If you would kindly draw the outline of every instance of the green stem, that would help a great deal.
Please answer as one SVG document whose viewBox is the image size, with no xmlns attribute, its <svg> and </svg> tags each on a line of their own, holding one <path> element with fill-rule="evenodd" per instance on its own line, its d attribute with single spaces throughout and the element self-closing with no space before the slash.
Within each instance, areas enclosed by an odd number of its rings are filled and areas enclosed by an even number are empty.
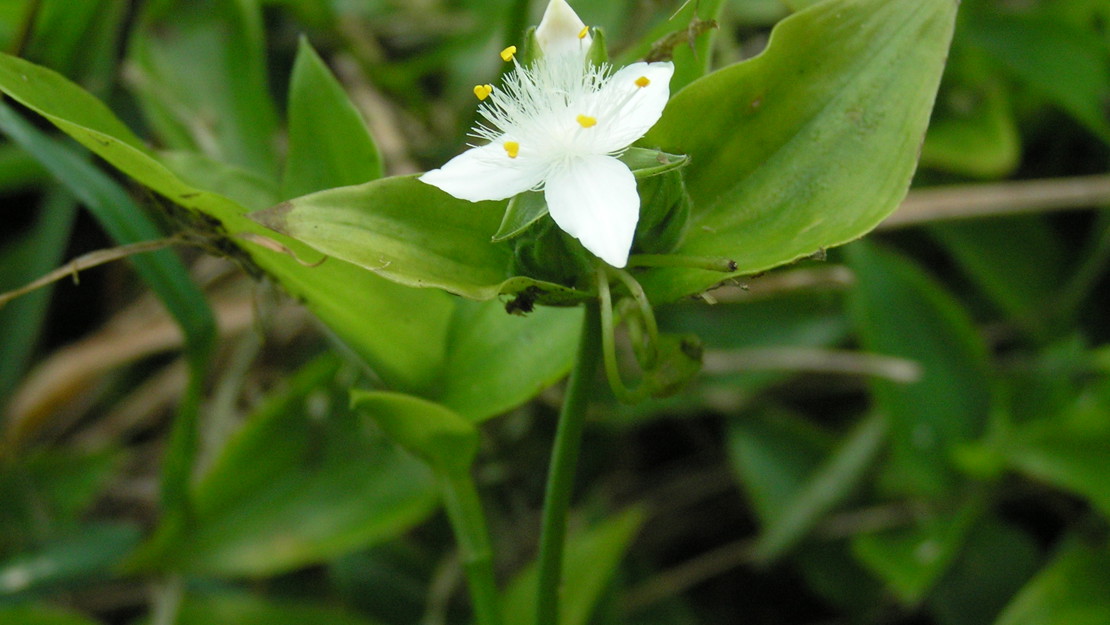
<svg viewBox="0 0 1110 625">
<path fill-rule="evenodd" d="M 562 570 L 567 520 L 575 472 L 588 404 L 590 385 L 593 380 L 600 354 L 601 332 L 601 303 L 594 301 L 586 304 L 586 313 L 580 340 L 576 362 L 568 383 L 559 419 L 548 476 L 544 505 L 541 535 L 536 608 L 537 612 L 536 625 L 556 625 L 559 621 L 558 613 L 562 582 Z"/>
<path fill-rule="evenodd" d="M 459 546 L 477 625 L 501 625 L 502 617 L 493 566 L 492 551 L 482 504 L 472 477 L 468 472 L 454 475 L 440 475 L 445 506 Z"/>
</svg>

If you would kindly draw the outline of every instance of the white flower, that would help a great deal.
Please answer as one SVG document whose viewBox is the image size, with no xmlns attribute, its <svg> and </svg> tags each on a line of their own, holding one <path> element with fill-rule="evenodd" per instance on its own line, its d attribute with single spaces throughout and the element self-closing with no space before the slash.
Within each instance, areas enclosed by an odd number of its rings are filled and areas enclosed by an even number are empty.
<svg viewBox="0 0 1110 625">
<path fill-rule="evenodd" d="M 472 135 L 489 143 L 473 147 L 441 167 L 423 174 L 420 179 L 458 198 L 473 201 L 505 199 L 529 190 L 543 190 L 551 217 L 561 229 L 578 239 L 586 249 L 616 268 L 626 265 L 639 215 L 640 202 L 633 173 L 615 157 L 649 130 L 659 119 L 669 97 L 669 81 L 674 71 L 671 62 L 635 63 L 614 72 L 608 65 L 596 66 L 585 60 L 591 40 L 587 28 L 564 0 L 551 0 L 535 35 L 543 54 L 530 66 L 516 65 L 499 89 L 486 84 L 475 87 L 475 94 L 483 102 L 478 110 L 486 122 L 476 127 Z M 509 61 L 516 48 L 508 48 L 502 56 Z"/>
</svg>

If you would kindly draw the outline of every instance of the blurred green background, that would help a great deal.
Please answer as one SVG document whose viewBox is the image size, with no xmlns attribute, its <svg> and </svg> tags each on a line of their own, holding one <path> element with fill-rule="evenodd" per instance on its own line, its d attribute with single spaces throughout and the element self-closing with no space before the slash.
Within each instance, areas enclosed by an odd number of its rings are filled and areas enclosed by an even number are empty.
<svg viewBox="0 0 1110 625">
<path fill-rule="evenodd" d="M 703 373 L 680 395 L 631 407 L 617 406 L 600 380 L 576 489 L 564 623 L 675 625 L 699 623 L 966 625 L 1104 625 L 1110 623 L 1110 212 L 1110 95 L 1110 4 L 1102 0 L 965 0 L 914 188 L 900 211 L 868 238 L 828 253 L 659 310 L 665 330 L 697 333 L 707 346 Z M 346 405 L 348 387 L 383 385 L 406 371 L 371 367 L 296 302 L 220 252 L 183 246 L 90 270 L 0 308 L 0 623 L 25 624 L 441 624 L 470 622 L 461 566 L 432 474 Z M 369 0 L 1 0 L 0 48 L 60 72 L 103 100 L 183 178 L 260 208 L 313 188 L 311 179 L 282 184 L 283 156 L 314 136 L 285 126 L 293 65 L 305 36 L 367 122 L 381 155 L 360 154 L 351 177 L 416 172 L 438 165 L 461 150 L 476 113 L 471 87 L 500 70 L 496 52 L 538 19 L 542 3 L 483 0 L 390 2 Z M 123 178 L 35 116 L 6 102 L 0 112 L 0 185 L 6 221 L 0 232 L 0 291 L 16 288 L 84 253 L 181 230 L 171 204 Z M 537 398 L 485 423 L 476 474 L 490 523 L 509 615 L 524 615 L 559 387 L 538 392 L 570 367 L 566 345 L 530 345 L 526 338 L 505 348 L 455 345 L 470 357 L 530 363 L 521 346 L 560 353 L 532 374 Z M 720 27 L 696 40 L 714 69 L 759 54 L 774 23 L 813 1 L 705 0 L 695 8 Z M 574 6 L 587 23 L 605 28 L 614 58 L 631 58 L 688 24 L 693 6 L 652 0 L 599 0 Z M 484 309 L 459 303 L 455 316 L 481 327 Z M 537 312 L 536 323 L 563 324 L 572 339 L 574 319 Z M 192 446 L 197 463 L 183 475 L 175 451 Z M 397 306 L 416 311 L 423 299 L 398 288 Z M 368 332 L 390 333 L 388 322 L 366 314 Z"/>
</svg>

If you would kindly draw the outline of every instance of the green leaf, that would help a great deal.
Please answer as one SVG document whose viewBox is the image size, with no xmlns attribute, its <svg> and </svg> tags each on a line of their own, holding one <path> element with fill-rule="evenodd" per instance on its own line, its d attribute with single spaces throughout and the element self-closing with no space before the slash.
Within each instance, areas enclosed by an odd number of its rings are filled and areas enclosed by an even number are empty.
<svg viewBox="0 0 1110 625">
<path fill-rule="evenodd" d="M 1006 176 L 1017 166 L 1021 155 L 1021 140 L 1005 84 L 991 68 L 983 53 L 966 45 L 957 45 L 965 39 L 965 30 L 958 27 L 952 52 L 940 89 L 936 106 L 922 150 L 920 165 L 961 174 L 985 178 Z"/>
<path fill-rule="evenodd" d="M 382 179 L 358 186 L 333 189 L 298 198 L 252 214 L 253 218 L 268 227 L 305 243 L 320 251 L 375 272 L 384 277 L 413 287 L 436 287 L 474 299 L 490 299 L 501 294 L 517 294 L 526 291 L 544 295 L 549 303 L 574 303 L 589 296 L 570 288 L 529 278 L 507 276 L 513 253 L 508 245 L 491 243 L 490 238 L 498 230 L 506 205 L 505 201 L 473 203 L 455 198 L 413 176 L 401 176 Z"/>
<path fill-rule="evenodd" d="M 51 590 L 64 585 L 83 586 L 91 579 L 101 579 L 110 575 L 110 571 L 122 560 L 123 555 L 137 544 L 140 538 L 140 528 L 130 524 L 91 524 L 81 528 L 78 533 L 51 541 L 35 552 L 22 554 L 0 563 L 0 597 L 40 590 Z"/>
<path fill-rule="evenodd" d="M 22 605 L 0 606 L 0 622 L 22 625 L 98 625 L 97 622 L 76 614 L 52 607 L 32 605 Z"/>
<path fill-rule="evenodd" d="M 229 199 L 242 206 L 251 209 L 259 209 L 274 205 L 281 200 L 280 192 L 276 184 L 258 175 L 243 169 L 214 159 L 198 152 L 172 151 L 160 153 L 159 158 L 160 162 L 183 182 L 198 189 L 202 189 Z"/>
<path fill-rule="evenodd" d="M 229 594 L 190 595 L 183 602 L 176 620 L 176 625 L 304 625 L 308 624 L 333 625 L 373 625 L 374 622 L 336 607 L 306 601 L 257 597 L 244 594 Z"/>
<path fill-rule="evenodd" d="M 130 569 L 174 571 L 224 576 L 267 575 L 318 562 L 396 536 L 422 521 L 437 508 L 439 499 L 434 479 L 424 465 L 366 429 L 360 417 L 347 409 L 346 390 L 328 383 L 335 377 L 336 363 L 332 357 L 325 357 L 297 372 L 286 391 L 273 397 L 250 416 L 244 427 L 228 444 L 195 489 L 195 511 L 190 518 L 168 517 L 130 563 Z"/>
<path fill-rule="evenodd" d="M 957 3 L 953 0 L 828 0 L 779 22 L 763 55 L 710 74 L 675 94 L 659 122 L 640 143 L 691 157 L 685 180 L 693 205 L 687 236 L 674 253 L 698 257 L 725 257 L 737 262 L 738 272 L 749 275 L 860 237 L 896 208 L 906 193 L 933 103 L 952 32 Z M 643 283 L 657 303 L 709 288 L 723 280 L 720 273 L 669 268 L 644 273 Z"/>
<path fill-rule="evenodd" d="M 128 77 L 147 120 L 167 146 L 176 149 L 200 151 L 218 160 L 238 165 L 270 180 L 277 180 L 277 114 L 268 88 L 261 12 L 253 0 L 200 0 L 192 2 L 170 2 L 148 3 L 130 42 Z"/>
<path fill-rule="evenodd" d="M 15 244 L 0 249 L 0 263 L 5 269 L 0 275 L 0 292 L 18 288 L 47 273 L 60 264 L 77 215 L 77 205 L 72 195 L 60 190 L 50 190 L 46 195 L 39 210 L 39 214 L 29 233 Z M 47 309 L 53 289 L 47 287 L 17 299 L 0 309 L 0 349 L 0 399 L 0 412 L 28 365 L 46 317 Z"/>
<path fill-rule="evenodd" d="M 996 518 L 988 517 L 973 528 L 961 553 L 948 572 L 936 586 L 927 603 L 935 614 L 940 625 L 979 625 L 992 622 L 1014 595 L 1035 573 L 1040 560 L 1039 547 L 1033 538 L 1025 532 Z"/>
<path fill-rule="evenodd" d="M 1030 328 L 1043 329 L 1046 321 L 1040 312 L 1052 299 L 1067 274 L 1064 252 L 1047 219 L 1041 215 L 1011 217 L 1001 220 L 970 220 L 939 224 L 930 227 L 929 233 L 939 241 L 967 273 L 996 304 L 999 309 Z"/>
<path fill-rule="evenodd" d="M 862 564 L 884 580 L 897 597 L 906 605 L 914 605 L 920 602 L 945 573 L 956 559 L 980 512 L 981 505 L 972 502 L 954 513 L 937 513 L 919 520 L 916 526 L 857 536 L 852 543 L 853 551 Z"/>
<path fill-rule="evenodd" d="M 288 109 L 289 147 L 282 187 L 283 198 L 290 198 L 333 187 L 353 185 L 379 178 L 382 174 L 381 158 L 376 145 L 361 115 L 348 98 L 343 89 L 305 38 L 301 38 L 291 80 Z"/>
<path fill-rule="evenodd" d="M 303 259 L 314 260 L 319 256 L 310 248 L 291 239 L 283 238 L 245 218 L 246 208 L 226 198 L 182 181 L 147 151 L 142 142 L 98 100 L 54 72 L 12 56 L 0 55 L 0 90 L 35 111 L 126 174 L 186 209 L 179 217 L 190 222 L 194 234 L 214 237 L 213 245 L 226 252 L 237 253 L 236 245 L 250 256 L 241 259 L 273 275 L 290 295 L 300 299 L 367 362 L 387 383 L 399 389 L 411 390 L 429 387 L 444 358 L 442 341 L 429 339 L 445 334 L 453 303 L 444 293 L 411 290 L 381 279 L 361 269 L 334 259 L 318 267 L 306 267 L 292 257 L 259 245 L 225 237 L 247 233 L 275 239 Z"/>
<path fill-rule="evenodd" d="M 395 393 L 357 390 L 351 390 L 351 404 L 353 408 L 361 410 L 378 424 L 392 440 L 427 463 L 435 470 L 446 475 L 468 472 L 478 451 L 479 441 L 478 430 L 472 423 L 446 407 L 417 397 Z"/>
<path fill-rule="evenodd" d="M 1076 539 L 1070 539 L 1060 548 L 1053 561 L 1047 566 L 1014 598 L 994 625 L 1101 625 L 1110 622 L 1110 596 L 1106 591 L 1110 586 L 1110 549 L 1105 545 L 1087 545 Z"/>
<path fill-rule="evenodd" d="M 910 261 L 866 242 L 860 242 L 846 248 L 851 266 L 858 274 L 858 283 L 851 295 L 851 312 L 866 351 L 916 360 L 923 372 L 920 380 L 906 385 L 876 378 L 870 383 L 877 409 L 888 417 L 892 444 L 891 469 L 900 481 L 898 488 L 937 494 L 953 487 L 958 477 L 951 462 L 954 449 L 978 437 L 985 428 L 991 403 L 991 386 L 985 347 L 966 311 L 939 285 Z"/>
<path fill-rule="evenodd" d="M 755 556 L 765 561 L 776 559 L 803 539 L 814 526 L 831 510 L 853 492 L 875 460 L 885 441 L 886 425 L 881 415 L 875 414 L 860 422 L 852 432 L 845 436 L 837 448 L 806 480 L 790 497 L 772 522 L 766 525 L 755 546 Z"/>
<path fill-rule="evenodd" d="M 560 625 L 586 625 L 602 593 L 612 580 L 623 557 L 644 520 L 644 512 L 633 507 L 580 533 L 570 535 L 564 557 L 563 574 L 564 581 L 560 596 Z M 511 581 L 503 596 L 505 621 L 514 625 L 529 625 L 535 622 L 535 604 L 537 571 L 534 562 Z"/>
<path fill-rule="evenodd" d="M 216 332 L 215 318 L 202 292 L 193 282 L 182 262 L 170 250 L 162 250 L 129 259 L 140 277 L 158 297 L 180 326 L 185 338 L 185 350 L 190 372 L 189 381 L 174 421 L 162 472 L 163 505 L 172 508 L 187 505 L 187 486 L 195 454 L 200 397 L 211 351 L 215 344 Z M 116 243 L 125 244 L 161 238 L 162 234 L 157 225 L 147 217 L 120 186 L 85 160 L 84 156 L 68 145 L 51 139 L 18 116 L 8 106 L 0 104 L 0 129 L 32 154 L 76 197 L 84 204 Z"/>
<path fill-rule="evenodd" d="M 582 319 L 582 308 L 559 308 L 541 307 L 524 317 L 507 314 L 499 301 L 477 303 L 459 301 L 448 339 L 448 355 L 437 400 L 473 422 L 480 422 L 520 405 L 560 379 L 569 371 L 573 361 Z"/>
<path fill-rule="evenodd" d="M 802 418 L 775 408 L 766 408 L 740 419 L 730 420 L 726 438 L 730 462 L 763 526 L 770 526 L 778 522 L 804 485 L 807 477 L 816 470 L 822 457 L 827 455 L 834 443 L 830 436 Z"/>
<path fill-rule="evenodd" d="M 1106 43 L 1092 32 L 1074 27 L 1063 21 L 1049 18 L 1015 15 L 991 10 L 970 12 L 967 31 L 969 40 L 982 49 L 1012 75 L 1043 94 L 1106 142 L 1110 143 L 1110 120 L 1105 109 L 1106 100 L 1110 95 L 1110 52 Z"/>
<path fill-rule="evenodd" d="M 112 82 L 120 36 L 127 14 L 128 5 L 110 0 L 92 0 L 76 3 L 66 0 L 45 0 L 40 3 L 33 30 L 23 55 L 28 59 L 70 76 L 76 77 L 96 92 L 106 92 Z"/>
<path fill-rule="evenodd" d="M 1083 496 L 1106 517 L 1110 519 L 1110 482 L 1106 478 L 1107 458 L 1110 458 L 1110 429 L 1092 432 L 1077 431 L 1054 421 L 1033 423 L 1016 433 L 1005 446 L 1003 452 L 1012 467 L 1024 474 Z M 1102 410 L 1109 409 L 1110 405 L 1103 404 Z"/>
</svg>

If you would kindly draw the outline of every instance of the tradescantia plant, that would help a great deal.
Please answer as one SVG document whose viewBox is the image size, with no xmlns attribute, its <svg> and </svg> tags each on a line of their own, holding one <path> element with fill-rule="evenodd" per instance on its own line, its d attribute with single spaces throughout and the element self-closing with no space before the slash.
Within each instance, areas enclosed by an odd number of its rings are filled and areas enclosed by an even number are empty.
<svg viewBox="0 0 1110 625">
<path fill-rule="evenodd" d="M 241 188 L 222 189 L 180 159 L 153 153 L 98 101 L 53 73 L 14 57 L 0 57 L 0 90 L 44 117 L 107 161 L 180 207 L 174 214 L 197 237 L 219 244 L 299 297 L 376 369 L 390 390 L 354 391 L 351 402 L 429 466 L 436 476 L 463 554 L 478 623 L 499 623 L 503 615 L 482 507 L 469 473 L 477 451 L 477 424 L 509 406 L 479 406 L 440 375 L 454 358 L 463 363 L 491 361 L 478 349 L 461 356 L 445 348 L 449 319 L 462 319 L 492 345 L 507 333 L 486 309 L 468 309 L 438 291 L 492 303 L 561 327 L 579 323 L 554 308 L 582 307 L 585 314 L 550 465 L 536 586 L 536 624 L 559 623 L 559 593 L 571 485 L 592 379 L 601 361 L 615 394 L 625 402 L 671 391 L 697 371 L 700 350 L 694 337 L 662 335 L 656 326 L 652 307 L 702 293 L 725 280 L 770 269 L 860 237 L 895 209 L 909 186 L 951 39 L 957 0 L 831 0 L 795 3 L 801 10 L 779 23 L 762 55 L 690 81 L 703 61 L 653 50 L 652 59 L 619 66 L 609 63 L 603 32 L 584 24 L 564 0 L 551 0 L 539 26 L 501 54 L 510 67 L 499 85 L 473 76 L 482 122 L 473 132 L 476 143 L 438 169 L 416 175 L 360 180 L 319 173 L 324 186 L 304 177 L 285 180 L 284 189 L 306 194 L 263 208 Z M 639 386 L 629 390 L 620 377 L 614 337 L 617 320 L 628 326 L 641 372 Z M 567 369 L 560 352 L 514 396 L 519 402 Z M 387 325 L 378 334 L 396 330 L 412 349 L 399 349 L 364 330 L 368 308 Z M 183 542 L 181 524 L 168 524 L 147 547 L 145 557 Z M 400 308 L 427 311 L 417 328 L 394 322 Z M 317 268 L 301 266 L 281 249 L 303 258 L 333 258 Z M 366 150 L 367 170 L 380 170 L 373 150 Z"/>
</svg>

